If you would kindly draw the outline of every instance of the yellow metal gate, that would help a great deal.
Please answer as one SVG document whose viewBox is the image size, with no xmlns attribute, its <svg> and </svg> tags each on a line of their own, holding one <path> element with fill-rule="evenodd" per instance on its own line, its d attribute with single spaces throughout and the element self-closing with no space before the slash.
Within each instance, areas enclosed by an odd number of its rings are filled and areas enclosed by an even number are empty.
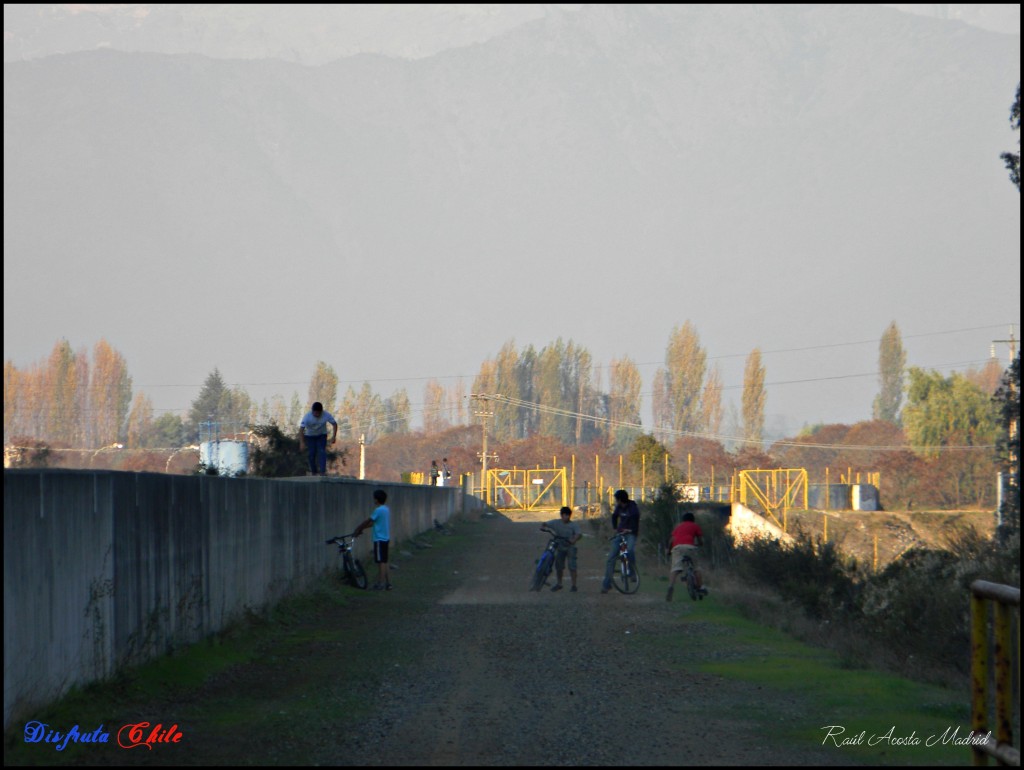
<svg viewBox="0 0 1024 770">
<path fill-rule="evenodd" d="M 526 510 L 557 509 L 568 504 L 568 491 L 565 468 L 545 469 L 487 469 L 485 500 L 490 500 L 494 508 Z"/>
<path fill-rule="evenodd" d="M 744 470 L 739 472 L 739 501 L 745 505 L 756 503 L 761 505 L 768 516 L 775 520 L 776 524 L 786 531 L 785 515 L 790 508 L 807 510 L 808 480 L 806 468 L 796 469 Z M 782 511 L 783 521 L 779 521 L 775 514 Z"/>
</svg>

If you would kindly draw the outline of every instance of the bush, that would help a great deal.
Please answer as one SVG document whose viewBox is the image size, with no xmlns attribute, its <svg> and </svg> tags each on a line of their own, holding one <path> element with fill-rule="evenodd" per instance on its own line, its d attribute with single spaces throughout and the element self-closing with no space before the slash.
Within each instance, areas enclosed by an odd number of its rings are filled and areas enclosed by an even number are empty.
<svg viewBox="0 0 1024 770">
<path fill-rule="evenodd" d="M 949 536 L 943 549 L 913 549 L 878 574 L 869 574 L 852 561 L 845 560 L 833 545 L 799 532 L 791 544 L 765 537 L 733 550 L 732 563 L 736 572 L 746 583 L 773 587 L 783 599 L 798 605 L 806 616 L 819 622 L 818 628 L 835 628 L 829 644 L 842 649 L 844 655 L 859 662 L 880 661 L 901 674 L 919 679 L 941 681 L 950 674 L 967 675 L 970 664 L 970 583 L 978 579 L 1020 587 L 1019 533 L 1008 542 L 984 539 L 970 526 Z"/>
</svg>

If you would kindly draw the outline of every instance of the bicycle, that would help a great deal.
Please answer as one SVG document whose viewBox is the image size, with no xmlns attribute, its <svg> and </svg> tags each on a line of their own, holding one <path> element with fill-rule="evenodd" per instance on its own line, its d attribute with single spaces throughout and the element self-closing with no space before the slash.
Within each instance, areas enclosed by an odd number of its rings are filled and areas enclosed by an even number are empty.
<svg viewBox="0 0 1024 770">
<path fill-rule="evenodd" d="M 627 540 L 623 534 L 618 533 L 609 540 L 619 539 L 619 551 L 616 568 L 612 575 L 612 583 L 619 592 L 626 594 L 632 594 L 638 590 L 640 579 L 635 563 L 630 562 Z"/>
<path fill-rule="evenodd" d="M 682 559 L 685 574 L 684 578 L 690 598 L 694 601 L 705 598 L 705 591 L 697 586 L 697 578 L 695 572 L 693 560 L 689 555 L 684 555 Z"/>
<path fill-rule="evenodd" d="M 352 552 L 354 545 L 354 532 L 352 534 L 337 536 L 326 541 L 328 545 L 334 544 L 338 545 L 338 549 L 342 556 L 342 578 L 351 585 L 359 589 L 365 590 L 368 585 L 368 580 L 364 569 L 359 560 L 355 558 Z"/>
<path fill-rule="evenodd" d="M 552 534 L 549 541 L 537 562 L 530 583 L 530 591 L 539 591 L 545 586 L 555 564 L 556 556 L 556 552 L 560 541 L 566 546 L 570 543 L 566 538 Z"/>
</svg>

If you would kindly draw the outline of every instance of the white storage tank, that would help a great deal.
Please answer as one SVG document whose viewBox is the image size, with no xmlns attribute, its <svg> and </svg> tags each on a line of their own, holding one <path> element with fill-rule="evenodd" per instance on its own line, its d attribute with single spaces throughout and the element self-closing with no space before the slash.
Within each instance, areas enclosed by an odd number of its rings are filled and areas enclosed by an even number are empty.
<svg viewBox="0 0 1024 770">
<path fill-rule="evenodd" d="M 219 476 L 234 476 L 246 474 L 248 470 L 248 452 L 249 446 L 247 442 L 232 440 L 203 441 L 200 445 L 200 463 L 208 468 L 216 468 Z"/>
</svg>

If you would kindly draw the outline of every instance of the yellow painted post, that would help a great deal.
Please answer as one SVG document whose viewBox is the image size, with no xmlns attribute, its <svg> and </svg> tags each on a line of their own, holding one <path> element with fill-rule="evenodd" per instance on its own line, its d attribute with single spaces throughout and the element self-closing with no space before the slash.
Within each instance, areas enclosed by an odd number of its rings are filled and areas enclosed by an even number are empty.
<svg viewBox="0 0 1024 770">
<path fill-rule="evenodd" d="M 569 503 L 570 507 L 575 507 L 575 456 L 573 453 L 571 456 L 570 490 L 570 499 Z"/>
<path fill-rule="evenodd" d="M 878 557 L 878 539 L 876 534 L 874 537 L 874 545 L 873 552 L 874 550 L 873 561 L 873 571 L 877 573 Z"/>
<path fill-rule="evenodd" d="M 828 522 L 827 515 L 823 513 L 823 517 L 824 541 L 827 545 L 828 541 L 827 522 Z"/>
<path fill-rule="evenodd" d="M 825 485 L 824 508 L 825 510 L 829 510 L 830 500 L 829 471 L 829 467 L 826 467 L 825 472 Z"/>
<path fill-rule="evenodd" d="M 619 460 L 619 482 L 618 487 L 621 489 L 623 486 L 623 457 L 620 453 Z"/>
<path fill-rule="evenodd" d="M 995 659 L 995 699 L 996 723 L 995 736 L 999 745 L 1012 747 L 1013 741 L 1012 725 L 1013 713 L 1013 692 L 1011 646 L 1011 608 L 1005 601 L 997 601 L 994 607 L 994 626 L 993 630 Z"/>
<path fill-rule="evenodd" d="M 990 665 L 987 632 L 987 607 L 986 600 L 972 592 L 971 599 L 971 629 L 972 663 L 971 667 L 972 701 L 972 719 L 971 728 L 973 733 L 984 735 L 987 731 L 988 716 L 987 711 L 987 685 Z M 972 752 L 972 763 L 977 766 L 988 765 L 987 755 L 975 747 Z"/>
<path fill-rule="evenodd" d="M 642 477 L 641 481 L 642 487 L 646 488 L 646 455 L 642 453 Z"/>
<path fill-rule="evenodd" d="M 664 482 L 668 484 L 669 478 L 669 457 L 667 453 L 664 456 Z"/>
<path fill-rule="evenodd" d="M 688 471 L 687 482 L 688 484 L 692 483 L 692 453 L 688 453 Z"/>
</svg>

